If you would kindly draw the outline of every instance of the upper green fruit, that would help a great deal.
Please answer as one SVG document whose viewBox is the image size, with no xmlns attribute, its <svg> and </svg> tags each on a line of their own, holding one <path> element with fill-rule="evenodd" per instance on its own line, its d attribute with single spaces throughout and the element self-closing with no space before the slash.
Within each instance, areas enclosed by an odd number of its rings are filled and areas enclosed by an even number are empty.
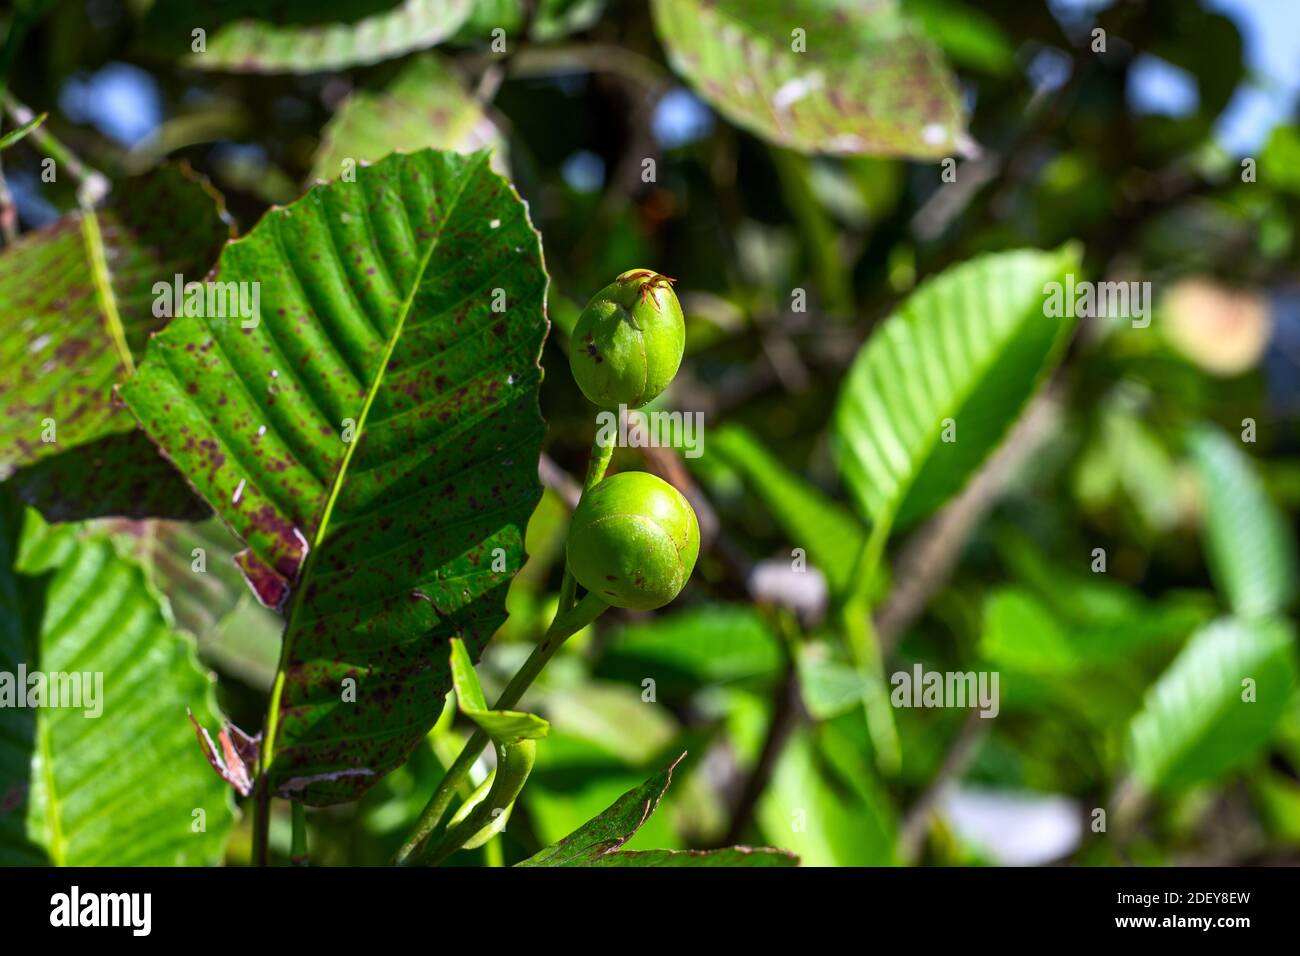
<svg viewBox="0 0 1300 956">
<path fill-rule="evenodd" d="M 585 493 L 573 515 L 567 542 L 567 563 L 577 582 L 612 606 L 649 611 L 667 604 L 682 590 L 691 574 L 699 552 L 699 526 L 691 505 L 671 484 L 645 472 L 623 472 L 605 479 Z"/>
<path fill-rule="evenodd" d="M 587 399 L 608 409 L 622 404 L 632 408 L 640 407 L 660 394 L 675 377 L 683 357 L 685 332 L 682 310 L 671 286 L 673 280 L 644 268 L 625 272 L 591 299 L 577 321 L 571 340 L 570 359 L 574 377 Z"/>
</svg>

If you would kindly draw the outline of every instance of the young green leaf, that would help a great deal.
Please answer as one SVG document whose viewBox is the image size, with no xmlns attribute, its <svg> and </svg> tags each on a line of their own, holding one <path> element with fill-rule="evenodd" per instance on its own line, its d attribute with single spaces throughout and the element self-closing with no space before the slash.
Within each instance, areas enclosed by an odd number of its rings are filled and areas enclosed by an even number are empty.
<svg viewBox="0 0 1300 956">
<path fill-rule="evenodd" d="M 450 667 L 460 710 L 483 730 L 493 742 L 499 745 L 509 745 L 521 740 L 541 738 L 549 732 L 548 721 L 529 713 L 489 709 L 464 642 L 458 638 L 452 638 Z"/>
<path fill-rule="evenodd" d="M 355 163 L 375 161 L 392 152 L 411 151 L 426 147 L 466 153 L 488 146 L 494 150 L 494 168 L 505 173 L 503 137 L 445 60 L 432 52 L 412 58 L 382 90 L 357 89 L 343 102 L 326 127 L 313 166 L 313 174 L 322 180 L 339 177 L 347 160 Z"/>
<path fill-rule="evenodd" d="M 842 388 L 833 423 L 844 481 L 863 513 L 873 520 L 907 526 L 927 516 L 959 489 L 1002 439 L 1064 347 L 1074 321 L 1047 314 L 1047 286 L 1079 268 L 1078 250 L 1070 245 L 1054 251 L 1020 250 L 986 255 L 954 267 L 920 286 L 883 324 L 860 351 Z"/>
<path fill-rule="evenodd" d="M 1291 625 L 1279 619 L 1222 619 L 1197 633 L 1149 691 L 1142 711 L 1135 716 L 1129 728 L 1129 757 L 1136 777 L 1149 791 L 1174 792 L 1223 774 L 1247 761 L 1272 735 L 1278 719 L 1291 704 L 1296 687 L 1295 636 Z"/>
<path fill-rule="evenodd" d="M 288 601 L 284 643 L 263 750 L 263 765 L 278 793 L 318 805 L 354 798 L 404 759 L 428 731 L 451 684 L 446 641 L 460 635 L 475 656 L 503 620 L 506 589 L 523 560 L 523 529 L 541 494 L 537 471 L 543 427 L 537 404 L 547 279 L 539 239 L 516 192 L 489 168 L 486 152 L 467 157 L 423 150 L 358 169 L 356 179 L 317 187 L 291 206 L 271 211 L 249 234 L 226 247 L 214 280 L 260 288 L 261 316 L 253 323 L 185 316 L 154 337 L 139 372 L 121 393 L 150 435 L 248 547 L 238 558 L 258 593 L 272 606 Z"/>
<path fill-rule="evenodd" d="M 454 35 L 472 11 L 476 0 L 399 0 L 379 4 L 349 0 L 285 0 L 270 6 L 263 0 L 229 0 L 217 5 L 208 0 L 172 0 L 152 6 L 146 21 L 146 35 L 152 48 L 186 54 L 182 61 L 188 68 L 235 72 L 270 73 L 319 73 L 374 63 L 436 45 Z"/>
<path fill-rule="evenodd" d="M 737 0 L 653 0 L 655 27 L 672 65 L 708 101 L 732 121 L 771 142 L 804 152 L 883 155 L 922 158 L 949 157 L 966 150 L 965 122 L 956 82 L 936 48 L 891 0 L 867 5 L 800 0 L 764 5 Z"/>
<path fill-rule="evenodd" d="M 660 800 L 670 784 L 673 771 L 685 754 L 671 765 L 641 785 L 627 792 L 602 813 L 560 841 L 547 847 L 518 865 L 526 867 L 621 866 L 795 866 L 799 858 L 782 850 L 739 846 L 709 851 L 624 851 L 620 849 L 656 810 Z"/>
<path fill-rule="evenodd" d="M 0 495 L 0 795 L 0 865 L 210 865 L 219 862 L 235 819 L 228 787 L 206 766 L 185 714 L 188 707 L 205 723 L 219 723 L 211 702 L 211 684 L 196 662 L 190 640 L 175 631 L 138 565 L 118 555 L 106 536 L 80 536 L 74 528 L 42 529 L 40 519 L 30 510 L 19 556 L 23 511 L 6 495 Z M 77 690 L 80 696 L 35 706 L 32 696 L 38 686 L 45 695 Z"/>
<path fill-rule="evenodd" d="M 1204 533 L 1209 567 L 1215 581 L 1237 616 L 1251 618 L 1283 611 L 1294 599 L 1296 582 L 1296 554 L 1287 519 L 1268 496 L 1249 459 L 1240 446 L 1218 430 L 1204 425 L 1193 432 L 1189 444 L 1204 498 Z"/>
</svg>

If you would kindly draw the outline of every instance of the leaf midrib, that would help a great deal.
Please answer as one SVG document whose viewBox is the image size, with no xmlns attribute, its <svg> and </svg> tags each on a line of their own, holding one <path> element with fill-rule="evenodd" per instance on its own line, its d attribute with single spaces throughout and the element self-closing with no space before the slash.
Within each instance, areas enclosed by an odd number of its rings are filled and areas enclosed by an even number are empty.
<svg viewBox="0 0 1300 956">
<path fill-rule="evenodd" d="M 273 762 L 287 663 L 291 660 L 296 618 L 320 548 L 328 532 L 331 516 L 346 478 L 352 457 L 362 440 L 367 419 L 374 400 L 383 382 L 393 353 L 402 333 L 435 252 L 439 247 L 447 226 L 471 180 L 477 175 L 485 161 L 486 153 L 479 153 L 477 159 L 465 172 L 457 190 L 445 207 L 443 225 L 430 243 L 416 271 L 358 417 L 352 440 L 348 444 L 335 476 L 293 596 L 285 628 L 280 657 L 268 707 L 266 723 L 266 743 L 262 753 L 262 774 L 268 773 Z"/>
<path fill-rule="evenodd" d="M 92 207 L 85 206 L 81 220 L 81 229 L 98 303 L 109 335 L 119 359 L 129 378 L 135 375 L 135 363 L 126 342 L 125 332 L 118 309 L 105 253 L 103 239 L 96 213 Z"/>
</svg>

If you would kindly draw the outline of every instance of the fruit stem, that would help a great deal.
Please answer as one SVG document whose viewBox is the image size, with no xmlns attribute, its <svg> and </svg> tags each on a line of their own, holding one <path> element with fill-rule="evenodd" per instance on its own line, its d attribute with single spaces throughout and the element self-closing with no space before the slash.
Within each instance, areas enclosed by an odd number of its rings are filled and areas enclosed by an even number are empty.
<svg viewBox="0 0 1300 956">
<path fill-rule="evenodd" d="M 607 444 L 602 444 L 598 428 L 592 447 L 586 477 L 581 491 L 584 495 L 604 478 L 613 453 L 614 444 L 612 440 Z M 561 585 L 557 615 L 565 613 L 573 605 L 576 592 L 576 580 L 569 569 L 566 556 L 565 568 Z"/>
<path fill-rule="evenodd" d="M 495 709 L 508 709 L 516 703 L 567 638 L 592 622 L 609 607 L 598 595 L 588 593 L 573 609 L 558 614 L 546 633 L 497 700 Z M 427 862 L 428 852 L 424 848 L 450 804 L 458 785 L 468 772 L 488 742 L 488 735 L 480 729 L 475 731 L 441 781 L 422 812 L 412 833 L 392 860 L 397 866 Z"/>
</svg>

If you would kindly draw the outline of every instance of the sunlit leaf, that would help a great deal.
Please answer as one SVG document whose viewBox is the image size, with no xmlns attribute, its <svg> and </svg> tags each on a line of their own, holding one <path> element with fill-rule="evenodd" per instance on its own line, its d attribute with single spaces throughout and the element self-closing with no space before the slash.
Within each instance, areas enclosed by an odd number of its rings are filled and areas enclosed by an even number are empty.
<svg viewBox="0 0 1300 956">
<path fill-rule="evenodd" d="M 145 439 L 122 436 L 136 429 L 130 414 L 113 402 L 113 388 L 131 375 L 149 334 L 169 320 L 153 287 L 160 281 L 171 287 L 178 273 L 187 282 L 203 278 L 231 233 L 219 197 L 184 167 L 167 167 L 118 183 L 106 203 L 95 210 L 68 215 L 49 227 L 27 234 L 0 252 L 0 318 L 7 331 L 0 344 L 0 478 L 21 467 L 46 462 L 43 468 L 22 474 L 22 495 L 61 520 L 132 509 L 125 513 L 195 514 L 184 484 Z"/>
<path fill-rule="evenodd" d="M 927 516 L 958 491 L 1005 435 L 1061 351 L 1073 326 L 1072 320 L 1047 315 L 1047 285 L 1078 269 L 1078 251 L 1068 246 L 1056 251 L 1021 250 L 986 255 L 949 269 L 919 287 L 877 330 L 859 353 L 844 384 L 835 414 L 834 427 L 843 479 L 865 516 L 905 526 Z"/>
<path fill-rule="evenodd" d="M 281 667 L 274 689 L 263 759 L 276 792 L 317 805 L 352 799 L 399 763 L 428 732 L 451 685 L 447 640 L 459 635 L 475 657 L 504 618 L 505 591 L 522 562 L 524 529 L 541 493 L 537 470 L 543 426 L 537 406 L 546 283 L 538 236 L 513 188 L 488 168 L 488 157 L 422 151 L 358 169 L 356 181 L 319 186 L 289 207 L 274 210 L 222 254 L 216 281 L 260 284 L 261 320 L 255 327 L 184 316 L 153 339 L 137 376 L 121 392 L 148 432 L 247 546 L 239 562 L 268 604 L 288 603 Z"/>
<path fill-rule="evenodd" d="M 315 176 L 322 179 L 338 178 L 345 169 L 344 163 L 374 162 L 392 152 L 410 152 L 426 147 L 468 153 L 487 146 L 494 150 L 494 168 L 504 173 L 504 143 L 498 130 L 443 59 L 431 53 L 410 59 L 390 82 L 380 90 L 358 89 L 343 102 L 323 132 L 323 140 L 312 167 Z"/>
<path fill-rule="evenodd" d="M 170 0 L 153 6 L 146 24 L 150 50 L 179 56 L 186 67 L 209 70 L 264 73 L 315 73 L 374 63 L 420 49 L 432 47 L 454 35 L 472 11 L 476 0 L 221 0 Z"/>
<path fill-rule="evenodd" d="M 186 715 L 187 708 L 206 724 L 220 723 L 212 707 L 209 679 L 198 667 L 190 641 L 174 630 L 136 563 L 120 557 L 107 537 L 41 530 L 39 517 L 29 510 L 20 560 L 18 552 L 23 513 L 7 496 L 0 496 L 0 807 L 0 865 L 208 865 L 219 862 L 234 820 L 229 789 L 205 763 Z M 30 691 L 34 674 L 57 674 L 65 691 L 78 686 L 82 699 L 62 700 L 63 706 L 31 706 Z M 57 685 L 46 678 L 46 694 Z M 15 689 L 27 706 L 16 705 Z M 15 686 L 24 669 L 28 678 Z"/>
<path fill-rule="evenodd" d="M 732 121 L 774 143 L 804 152 L 889 155 L 922 158 L 949 157 L 965 149 L 965 123 L 956 83 L 932 42 L 889 0 L 864 5 L 853 0 L 789 0 L 780 4 L 758 4 L 735 0 L 653 0 L 655 26 L 670 62 L 707 101 Z"/>
</svg>

